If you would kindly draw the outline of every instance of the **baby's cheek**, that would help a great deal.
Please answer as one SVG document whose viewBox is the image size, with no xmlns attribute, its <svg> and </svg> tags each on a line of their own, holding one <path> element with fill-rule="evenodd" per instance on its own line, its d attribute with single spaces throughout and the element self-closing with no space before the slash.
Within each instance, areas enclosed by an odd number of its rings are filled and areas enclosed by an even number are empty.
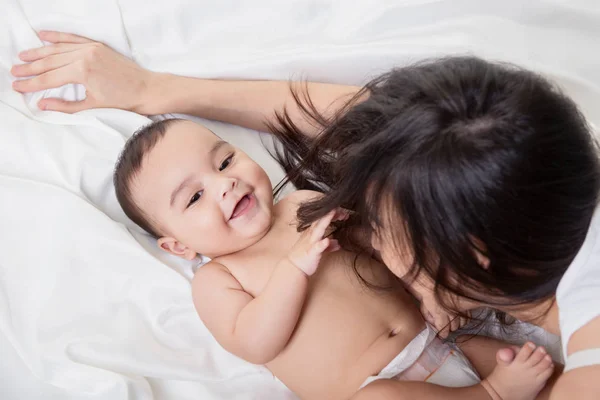
<svg viewBox="0 0 600 400">
<path fill-rule="evenodd" d="M 224 228 L 226 224 L 223 213 L 216 210 L 210 210 L 213 212 L 205 212 L 200 215 L 198 215 L 195 221 L 195 230 L 200 238 L 207 242 L 220 241 L 224 233 Z"/>
</svg>

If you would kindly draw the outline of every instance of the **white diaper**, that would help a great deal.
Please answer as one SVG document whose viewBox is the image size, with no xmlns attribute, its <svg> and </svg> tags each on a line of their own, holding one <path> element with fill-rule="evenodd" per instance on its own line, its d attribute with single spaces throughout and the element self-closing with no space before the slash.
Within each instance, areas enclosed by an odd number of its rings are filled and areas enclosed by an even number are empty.
<svg viewBox="0 0 600 400">
<path fill-rule="evenodd" d="M 454 348 L 438 339 L 435 332 L 429 325 L 406 346 L 401 353 L 397 356 L 376 376 L 372 376 L 366 379 L 361 388 L 378 379 L 393 379 L 405 381 L 424 381 L 448 387 L 463 387 L 470 386 L 480 383 L 480 378 L 467 359 L 460 350 Z"/>
</svg>

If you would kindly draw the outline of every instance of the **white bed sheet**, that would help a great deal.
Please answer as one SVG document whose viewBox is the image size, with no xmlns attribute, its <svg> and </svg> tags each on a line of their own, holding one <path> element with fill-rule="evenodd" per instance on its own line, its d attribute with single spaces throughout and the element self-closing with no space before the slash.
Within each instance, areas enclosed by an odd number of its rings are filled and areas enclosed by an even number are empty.
<svg viewBox="0 0 600 400">
<path fill-rule="evenodd" d="M 223 1 L 163 0 L 152 3 L 139 0 L 3 0 L 0 24 L 0 282 L 0 399 L 293 399 L 292 395 L 264 369 L 247 364 L 221 349 L 194 314 L 188 283 L 196 265 L 164 256 L 126 220 L 116 201 L 110 178 L 114 162 L 126 138 L 148 119 L 121 110 L 90 110 L 74 115 L 38 111 L 34 104 L 43 96 L 82 97 L 82 88 L 73 86 L 22 97 L 11 90 L 10 66 L 17 61 L 17 52 L 41 44 L 34 31 L 51 28 L 80 34 L 105 42 L 150 69 L 200 77 L 287 79 L 291 77 L 356 84 L 392 66 L 441 54 L 469 53 L 519 63 L 552 77 L 580 104 L 591 124 L 600 127 L 600 54 L 597 49 L 600 32 L 600 3 L 594 0 L 516 1 L 441 0 L 369 1 Z M 256 132 L 208 121 L 209 128 L 245 149 L 266 168 L 275 183 L 282 175 L 262 147 Z"/>
</svg>

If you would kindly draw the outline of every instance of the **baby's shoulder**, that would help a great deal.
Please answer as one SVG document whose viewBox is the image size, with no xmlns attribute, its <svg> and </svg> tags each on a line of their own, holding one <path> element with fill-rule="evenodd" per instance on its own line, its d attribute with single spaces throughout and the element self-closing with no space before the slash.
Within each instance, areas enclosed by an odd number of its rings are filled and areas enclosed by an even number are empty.
<svg viewBox="0 0 600 400">
<path fill-rule="evenodd" d="M 283 198 L 275 205 L 273 210 L 276 218 L 286 222 L 284 223 L 294 225 L 296 220 L 296 214 L 298 209 L 301 204 L 318 198 L 322 196 L 322 194 L 318 192 L 306 190 L 299 190 L 290 194 Z"/>
<path fill-rule="evenodd" d="M 207 286 L 213 288 L 220 286 L 229 287 L 234 282 L 238 281 L 228 268 L 219 262 L 211 261 L 199 268 L 194 275 L 192 282 L 192 292 L 199 291 L 204 292 Z"/>
</svg>

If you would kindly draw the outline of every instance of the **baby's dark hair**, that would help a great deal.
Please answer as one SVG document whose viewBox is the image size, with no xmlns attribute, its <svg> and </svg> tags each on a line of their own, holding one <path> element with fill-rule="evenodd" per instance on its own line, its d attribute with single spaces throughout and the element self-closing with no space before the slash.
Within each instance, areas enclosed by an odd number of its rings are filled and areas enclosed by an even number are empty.
<svg viewBox="0 0 600 400">
<path fill-rule="evenodd" d="M 323 191 L 325 196 L 300 206 L 298 213 L 301 228 L 305 228 L 331 210 L 341 206 L 355 212 L 345 229 L 362 229 L 371 234 L 385 228 L 390 233 L 399 253 L 409 254 L 409 280 L 424 272 L 436 281 L 436 296 L 447 308 L 457 311 L 444 292 L 496 306 L 515 306 L 553 299 L 560 280 L 582 245 L 598 200 L 600 175 L 597 147 L 590 129 L 574 102 L 542 76 L 513 65 L 489 62 L 475 57 L 449 57 L 424 62 L 393 70 L 371 81 L 334 117 L 327 119 L 318 113 L 306 91 L 294 91 L 299 107 L 323 129 L 315 140 L 308 142 L 286 112 L 279 114 L 273 129 L 285 145 L 276 155 L 288 174 L 288 181 L 300 188 Z M 482 268 L 476 252 L 489 258 L 489 266 Z"/>
<path fill-rule="evenodd" d="M 152 222 L 149 216 L 144 213 L 134 201 L 131 189 L 133 181 L 137 175 L 140 169 L 145 157 L 164 136 L 168 127 L 183 119 L 172 118 L 153 122 L 141 128 L 132 135 L 126 143 L 117 161 L 114 172 L 113 179 L 117 199 L 125 214 L 135 223 L 155 238 L 160 237 L 160 231 Z"/>
</svg>

